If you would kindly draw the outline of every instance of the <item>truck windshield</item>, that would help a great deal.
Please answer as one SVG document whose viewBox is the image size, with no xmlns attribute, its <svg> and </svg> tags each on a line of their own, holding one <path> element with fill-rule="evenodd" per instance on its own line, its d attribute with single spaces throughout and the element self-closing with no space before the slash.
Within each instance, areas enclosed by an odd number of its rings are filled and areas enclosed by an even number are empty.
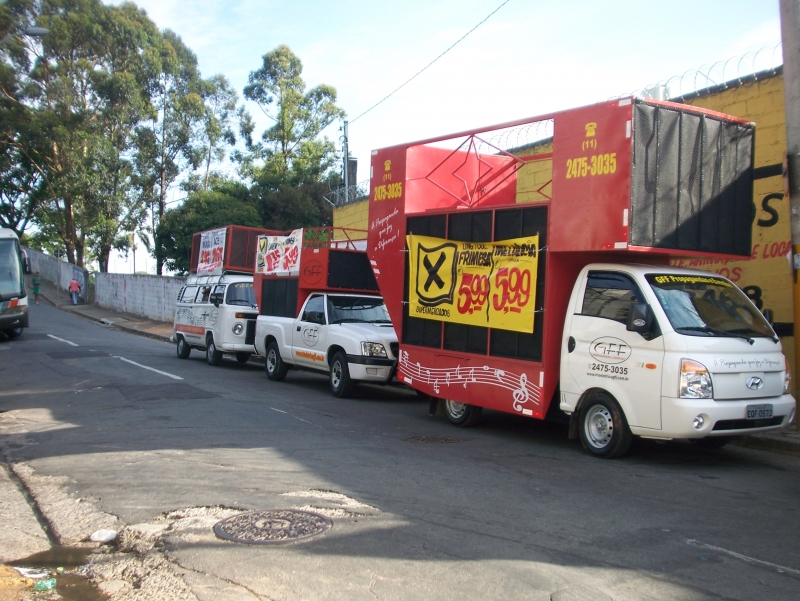
<svg viewBox="0 0 800 601">
<path fill-rule="evenodd" d="M 645 276 L 654 291 L 670 322 L 675 330 L 684 335 L 738 337 L 748 339 L 755 337 L 767 337 L 777 341 L 776 335 L 766 320 L 742 291 L 737 287 L 726 280 L 711 276 L 678 275 L 672 274 L 649 274 Z"/>
<path fill-rule="evenodd" d="M 21 261 L 20 259 L 17 241 L 14 239 L 5 238 L 7 239 L 0 239 L 0 301 L 21 296 L 23 287 Z"/>
<path fill-rule="evenodd" d="M 228 285 L 226 303 L 230 305 L 239 305 L 252 307 L 256 307 L 256 303 L 252 282 L 240 282 Z"/>
<path fill-rule="evenodd" d="M 328 296 L 328 309 L 330 324 L 363 322 L 370 323 L 391 323 L 387 309 L 382 299 L 373 297 L 362 297 Z"/>
</svg>

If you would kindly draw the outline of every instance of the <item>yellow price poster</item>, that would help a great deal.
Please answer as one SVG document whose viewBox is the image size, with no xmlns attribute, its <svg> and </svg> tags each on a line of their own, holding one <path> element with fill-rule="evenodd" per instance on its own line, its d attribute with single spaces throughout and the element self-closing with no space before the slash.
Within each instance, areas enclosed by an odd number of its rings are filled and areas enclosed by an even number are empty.
<svg viewBox="0 0 800 601">
<path fill-rule="evenodd" d="M 533 332 L 539 237 L 539 235 L 491 243 L 455 241 L 423 236 L 406 236 L 410 255 L 409 312 L 412 317 L 529 333 Z"/>
</svg>

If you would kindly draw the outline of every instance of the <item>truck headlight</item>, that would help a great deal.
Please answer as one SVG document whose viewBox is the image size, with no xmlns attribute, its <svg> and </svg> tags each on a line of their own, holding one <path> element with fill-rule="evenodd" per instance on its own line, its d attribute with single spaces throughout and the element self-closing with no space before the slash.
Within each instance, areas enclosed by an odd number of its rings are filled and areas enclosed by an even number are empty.
<svg viewBox="0 0 800 601">
<path fill-rule="evenodd" d="M 679 394 L 680 398 L 697 399 L 708 399 L 713 398 L 713 388 L 711 376 L 705 366 L 698 362 L 687 359 L 682 359 L 681 364 L 681 368 Z"/>
<path fill-rule="evenodd" d="M 244 327 L 242 323 L 237 322 L 232 326 L 232 330 L 235 335 L 241 335 L 244 330 Z"/>
<path fill-rule="evenodd" d="M 785 369 L 784 382 L 783 393 L 788 395 L 791 391 L 791 379 L 792 379 L 790 366 L 786 357 L 784 357 L 785 361 Z"/>
<path fill-rule="evenodd" d="M 362 355 L 366 356 L 379 357 L 387 357 L 387 353 L 383 344 L 371 342 L 361 342 L 362 351 Z"/>
</svg>

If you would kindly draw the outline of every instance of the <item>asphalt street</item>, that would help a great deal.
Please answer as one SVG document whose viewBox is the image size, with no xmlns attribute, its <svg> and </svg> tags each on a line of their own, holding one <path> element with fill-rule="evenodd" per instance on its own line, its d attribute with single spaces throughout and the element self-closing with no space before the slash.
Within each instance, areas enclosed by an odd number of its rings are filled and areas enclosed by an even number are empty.
<svg viewBox="0 0 800 601">
<path fill-rule="evenodd" d="M 612 462 L 590 458 L 561 426 L 487 411 L 481 426 L 464 431 L 428 414 L 428 402 L 399 387 L 360 386 L 352 399 L 334 399 L 323 376 L 293 372 L 281 384 L 268 381 L 260 364 L 229 361 L 211 368 L 196 350 L 188 360 L 179 360 L 171 344 L 127 334 L 42 304 L 31 307 L 31 326 L 18 340 L 0 340 L 0 446 L 63 544 L 75 544 L 101 525 L 125 532 L 118 555 L 149 557 L 135 582 L 121 570 L 94 573 L 114 600 L 148 585 L 142 575 L 150 564 L 173 575 L 166 585 L 185 591 L 173 598 L 325 600 L 534 599 L 742 599 L 797 600 L 800 589 L 800 458 L 733 446 L 710 452 L 682 442 L 639 441 L 627 457 Z M 247 545 L 219 539 L 211 529 L 217 519 L 240 512 L 291 508 L 317 511 L 331 518 L 333 526 L 326 534 L 287 546 Z"/>
</svg>

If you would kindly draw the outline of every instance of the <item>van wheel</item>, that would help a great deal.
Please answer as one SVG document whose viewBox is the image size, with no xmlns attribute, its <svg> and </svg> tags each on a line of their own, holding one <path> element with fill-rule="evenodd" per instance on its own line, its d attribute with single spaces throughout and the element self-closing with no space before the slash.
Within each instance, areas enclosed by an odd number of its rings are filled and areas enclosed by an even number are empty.
<svg viewBox="0 0 800 601">
<path fill-rule="evenodd" d="M 251 354 L 246 352 L 237 352 L 236 354 L 236 358 L 238 362 L 242 364 L 246 363 L 249 359 Z"/>
<path fill-rule="evenodd" d="M 6 335 L 10 338 L 16 338 L 20 336 L 23 332 L 24 328 L 23 327 L 19 327 L 19 328 L 8 329 L 4 331 Z"/>
<path fill-rule="evenodd" d="M 273 339 L 266 348 L 265 369 L 268 379 L 275 381 L 281 381 L 286 377 L 288 370 L 287 364 L 282 359 L 277 344 Z"/>
<path fill-rule="evenodd" d="M 209 337 L 207 343 L 206 354 L 206 358 L 209 365 L 213 366 L 217 366 L 221 363 L 222 359 L 223 353 L 217 349 L 214 342 L 213 337 Z"/>
<path fill-rule="evenodd" d="M 579 418 L 579 435 L 584 448 L 593 456 L 604 458 L 613 458 L 623 456 L 628 450 L 632 440 L 632 436 L 622 411 L 617 402 L 611 397 L 604 393 L 595 393 L 582 403 Z"/>
<path fill-rule="evenodd" d="M 178 338 L 176 345 L 176 350 L 178 358 L 182 359 L 186 359 L 190 356 L 191 348 L 182 336 Z"/>
<path fill-rule="evenodd" d="M 332 393 L 337 397 L 342 398 L 346 398 L 352 395 L 354 387 L 354 382 L 350 379 L 349 369 L 346 356 L 342 351 L 338 351 L 334 356 L 330 368 L 330 382 Z"/>
<path fill-rule="evenodd" d="M 451 400 L 445 399 L 443 404 L 445 416 L 453 424 L 460 427 L 470 427 L 475 425 L 479 422 L 483 408 Z"/>
<path fill-rule="evenodd" d="M 690 439 L 690 442 L 699 448 L 711 450 L 716 449 L 720 449 L 732 441 L 735 437 L 729 437 L 709 437 L 698 439 Z"/>
</svg>

